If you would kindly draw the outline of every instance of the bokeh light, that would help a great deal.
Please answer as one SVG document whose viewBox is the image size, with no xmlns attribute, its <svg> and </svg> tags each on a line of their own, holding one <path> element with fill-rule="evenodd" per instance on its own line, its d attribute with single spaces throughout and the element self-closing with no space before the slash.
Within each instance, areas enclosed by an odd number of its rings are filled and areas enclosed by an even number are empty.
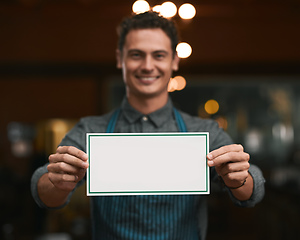
<svg viewBox="0 0 300 240">
<path fill-rule="evenodd" d="M 175 4 L 173 2 L 167 1 L 169 2 L 164 2 L 161 6 L 160 13 L 163 17 L 167 18 L 171 18 L 175 16 L 177 12 L 177 8 Z"/>
<path fill-rule="evenodd" d="M 168 85 L 168 92 L 174 92 L 177 88 L 177 81 L 173 78 L 171 78 Z"/>
<path fill-rule="evenodd" d="M 161 5 L 155 5 L 152 9 L 152 11 L 159 13 L 161 12 Z"/>
<path fill-rule="evenodd" d="M 192 51 L 192 47 L 187 43 L 186 42 L 182 42 L 178 44 L 176 48 L 177 53 L 179 58 L 187 58 L 191 55 Z"/>
<path fill-rule="evenodd" d="M 228 122 L 227 118 L 223 116 L 220 116 L 218 117 L 214 120 L 218 123 L 219 127 L 224 129 L 225 130 L 229 129 L 228 128 Z"/>
<path fill-rule="evenodd" d="M 139 14 L 150 10 L 150 6 L 148 2 L 144 0 L 137 0 L 132 6 L 132 10 L 134 13 Z"/>
<path fill-rule="evenodd" d="M 195 7 L 192 4 L 186 3 L 182 5 L 181 5 L 178 11 L 179 16 L 183 19 L 191 19 L 195 16 L 196 12 L 196 11 Z"/>
<path fill-rule="evenodd" d="M 212 99 L 210 100 L 209 100 L 206 102 L 204 107 L 206 112 L 211 115 L 217 113 L 219 110 L 219 104 L 216 100 Z"/>
<path fill-rule="evenodd" d="M 184 77 L 180 76 L 176 76 L 176 77 L 170 79 L 168 87 L 168 92 L 179 91 L 184 89 L 186 85 L 186 81 Z"/>
<path fill-rule="evenodd" d="M 186 81 L 184 77 L 181 76 L 178 76 L 174 77 L 174 78 L 177 83 L 177 89 L 175 89 L 179 91 L 183 89 L 184 89 L 186 85 Z"/>
</svg>

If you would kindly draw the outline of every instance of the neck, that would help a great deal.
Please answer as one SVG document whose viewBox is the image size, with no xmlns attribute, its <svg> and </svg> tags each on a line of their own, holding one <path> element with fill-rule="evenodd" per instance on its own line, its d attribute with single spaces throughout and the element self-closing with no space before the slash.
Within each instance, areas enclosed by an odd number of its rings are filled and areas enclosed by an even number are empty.
<svg viewBox="0 0 300 240">
<path fill-rule="evenodd" d="M 161 108 L 167 103 L 168 99 L 168 94 L 159 97 L 140 98 L 137 97 L 129 94 L 127 94 L 127 98 L 131 106 L 135 109 L 143 114 L 149 114 Z"/>
</svg>

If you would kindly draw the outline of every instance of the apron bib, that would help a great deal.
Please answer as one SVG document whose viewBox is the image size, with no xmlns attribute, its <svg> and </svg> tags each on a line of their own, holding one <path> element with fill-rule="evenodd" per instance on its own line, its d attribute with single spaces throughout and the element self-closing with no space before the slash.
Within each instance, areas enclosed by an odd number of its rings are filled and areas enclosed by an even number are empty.
<svg viewBox="0 0 300 240">
<path fill-rule="evenodd" d="M 129 240 L 180 240 L 184 239 L 195 240 L 199 239 L 196 204 L 197 200 L 200 196 L 190 195 L 139 195 L 137 196 L 111 196 L 91 197 L 91 207 L 94 226 L 93 235 L 95 240 L 103 239 L 108 240 L 112 239 Z M 112 115 L 105 133 L 113 133 L 121 110 L 117 109 Z M 187 128 L 180 114 L 174 107 L 173 111 L 179 132 L 187 132 Z"/>
</svg>

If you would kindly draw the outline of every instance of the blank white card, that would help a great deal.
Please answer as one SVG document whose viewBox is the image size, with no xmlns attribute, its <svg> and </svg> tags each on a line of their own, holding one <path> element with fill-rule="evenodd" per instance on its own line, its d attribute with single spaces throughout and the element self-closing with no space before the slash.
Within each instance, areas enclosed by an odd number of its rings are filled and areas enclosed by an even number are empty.
<svg viewBox="0 0 300 240">
<path fill-rule="evenodd" d="M 181 194 L 209 194 L 209 168 L 207 164 L 206 156 L 209 150 L 209 134 L 205 132 L 198 133 L 143 133 L 139 134 L 135 133 L 130 134 L 126 133 L 87 133 L 87 153 L 89 157 L 89 167 L 87 171 L 87 196 L 116 195 L 159 195 L 164 194 L 168 195 Z"/>
</svg>

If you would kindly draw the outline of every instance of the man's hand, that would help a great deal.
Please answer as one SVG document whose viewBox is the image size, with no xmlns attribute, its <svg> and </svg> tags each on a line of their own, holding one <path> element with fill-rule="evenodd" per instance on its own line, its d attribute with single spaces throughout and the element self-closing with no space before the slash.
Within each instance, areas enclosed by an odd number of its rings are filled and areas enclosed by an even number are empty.
<svg viewBox="0 0 300 240">
<path fill-rule="evenodd" d="M 61 146 L 63 147 L 58 147 L 56 153 L 49 156 L 49 164 L 47 168 L 48 170 L 48 177 L 52 184 L 58 189 L 65 191 L 70 192 L 74 189 L 76 185 L 84 176 L 89 165 L 87 161 L 89 157 L 84 152 L 74 147 L 70 146 Z"/>
<path fill-rule="evenodd" d="M 208 163 L 210 167 L 214 166 L 219 176 L 221 176 L 226 186 L 232 189 L 233 194 L 240 200 L 245 200 L 249 199 L 253 191 L 253 180 L 251 176 L 248 171 L 250 166 L 249 161 L 250 157 L 248 153 L 244 152 L 244 149 L 242 145 L 233 144 L 233 145 L 224 146 L 211 152 L 207 155 Z M 239 194 L 242 193 L 242 195 Z"/>
</svg>

